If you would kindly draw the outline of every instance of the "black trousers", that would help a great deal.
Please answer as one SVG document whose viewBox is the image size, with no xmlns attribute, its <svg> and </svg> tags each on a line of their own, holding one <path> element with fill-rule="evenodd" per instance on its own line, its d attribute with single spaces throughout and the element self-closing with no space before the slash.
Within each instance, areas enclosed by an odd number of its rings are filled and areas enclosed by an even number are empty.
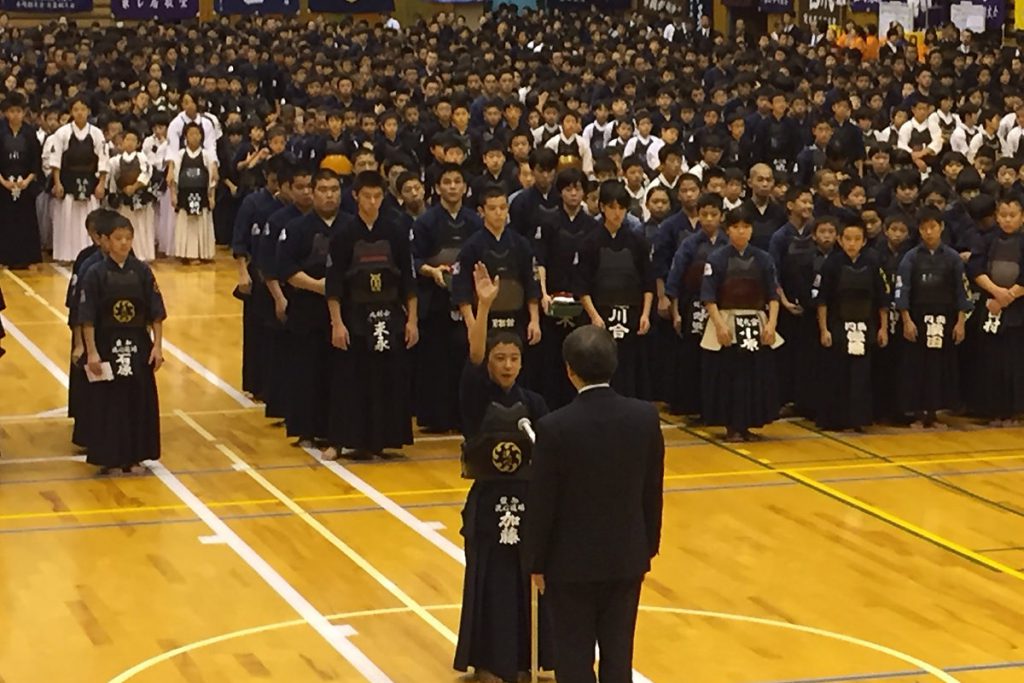
<svg viewBox="0 0 1024 683">
<path fill-rule="evenodd" d="M 596 683 L 594 668 L 595 642 L 600 648 L 599 677 L 601 683 L 631 683 L 634 636 L 643 577 L 634 579 L 596 582 L 547 582 L 546 592 L 554 623 L 556 662 L 556 677 L 559 683 Z"/>
</svg>

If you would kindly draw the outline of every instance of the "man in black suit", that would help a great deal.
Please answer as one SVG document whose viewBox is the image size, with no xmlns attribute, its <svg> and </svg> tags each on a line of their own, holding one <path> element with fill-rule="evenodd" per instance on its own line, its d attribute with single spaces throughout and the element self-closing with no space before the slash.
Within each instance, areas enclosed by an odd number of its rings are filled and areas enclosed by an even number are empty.
<svg viewBox="0 0 1024 683">
<path fill-rule="evenodd" d="M 605 329 L 587 325 L 572 332 L 563 343 L 563 354 L 569 378 L 580 394 L 571 404 L 550 414 L 536 424 L 537 439 L 533 457 L 534 469 L 528 508 L 531 512 L 524 539 L 525 559 L 536 583 L 552 608 L 556 642 L 556 675 L 559 683 L 594 683 L 594 645 L 600 645 L 600 683 L 627 683 L 631 681 L 634 634 L 642 582 L 659 548 L 662 518 L 664 446 L 657 409 L 648 402 L 622 397 L 608 387 L 617 365 L 617 348 L 613 336 Z"/>
</svg>

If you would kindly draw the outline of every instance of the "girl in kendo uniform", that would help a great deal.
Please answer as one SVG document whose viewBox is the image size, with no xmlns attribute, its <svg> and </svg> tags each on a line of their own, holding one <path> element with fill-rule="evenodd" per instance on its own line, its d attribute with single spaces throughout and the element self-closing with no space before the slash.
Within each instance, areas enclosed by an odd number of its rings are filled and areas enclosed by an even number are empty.
<svg viewBox="0 0 1024 683">
<path fill-rule="evenodd" d="M 36 198 L 40 193 L 42 174 L 41 158 L 42 151 L 34 128 L 24 123 L 24 116 L 27 104 L 25 97 L 19 93 L 15 92 L 8 95 L 2 106 L 8 125 L 0 128 L 0 213 L 5 224 L 0 241 L 0 265 L 19 268 L 42 262 L 39 227 L 36 209 Z"/>
<path fill-rule="evenodd" d="M 972 329 L 977 341 L 975 352 L 971 359 L 970 368 L 974 381 L 984 390 L 973 392 L 968 397 L 970 412 L 990 419 L 992 426 L 1016 426 L 1016 418 L 1024 409 L 1024 361 L 1021 357 L 1021 350 L 1024 345 L 1024 305 L 1019 300 L 1024 294 L 1024 237 L 1020 234 L 1023 219 L 1020 197 L 1013 194 L 999 199 L 996 213 L 997 229 L 975 235 L 967 268 L 968 276 L 982 292 L 982 299 L 972 317 L 978 315 L 980 324 Z"/>
<path fill-rule="evenodd" d="M 152 169 L 146 156 L 138 151 L 139 138 L 136 130 L 128 129 L 123 134 L 122 153 L 111 158 L 108 178 L 110 186 L 108 200 L 111 206 L 130 221 L 135 229 L 135 237 L 133 247 L 136 257 L 143 261 L 153 261 L 156 255 L 155 225 L 154 208 L 155 197 L 150 190 L 150 184 Z"/>
<path fill-rule="evenodd" d="M 473 273 L 477 305 L 469 334 L 470 357 L 464 368 L 460 385 L 463 436 L 463 477 L 474 480 L 462 513 L 466 555 L 466 568 L 459 635 L 454 667 L 461 672 L 473 667 L 481 683 L 515 681 L 530 668 L 530 575 L 523 570 L 519 554 L 519 534 L 525 523 L 532 443 L 519 427 L 519 420 L 536 421 L 549 412 L 542 396 L 519 386 L 517 381 L 522 366 L 523 340 L 513 332 L 503 330 L 488 332 L 490 310 L 502 285 L 500 276 L 492 279 L 485 265 L 477 263 Z M 551 670 L 550 625 L 541 607 L 540 667 Z"/>
<path fill-rule="evenodd" d="M 815 417 L 816 424 L 823 429 L 841 430 L 850 429 L 859 430 L 873 422 L 871 377 L 874 347 L 883 348 L 888 344 L 888 305 L 884 282 L 873 253 L 863 251 L 866 241 L 866 231 L 859 223 L 842 226 L 839 240 L 840 248 L 826 260 L 821 272 L 820 286 L 815 298 L 822 353 L 822 376 L 829 378 L 829 383 L 818 391 L 818 406 Z"/>
<path fill-rule="evenodd" d="M 73 262 L 79 253 L 92 243 L 84 227 L 88 213 L 100 207 L 99 203 L 105 195 L 108 164 L 107 146 L 102 131 L 88 122 L 90 110 L 84 98 L 78 97 L 70 105 L 71 120 L 54 133 L 52 141 L 52 155 L 49 160 L 52 171 L 54 202 L 50 204 L 53 215 L 53 259 L 59 262 Z"/>
<path fill-rule="evenodd" d="M 725 224 L 729 243 L 710 253 L 705 266 L 700 294 L 709 318 L 701 345 L 704 350 L 702 369 L 702 413 L 705 425 L 726 427 L 726 439 L 730 441 L 750 441 L 757 437 L 748 430 L 776 420 L 779 409 L 777 380 L 772 347 L 781 343 L 776 334 L 778 310 L 778 285 L 774 263 L 768 253 L 749 244 L 753 229 L 752 216 L 742 207 L 727 213 Z"/>
<path fill-rule="evenodd" d="M 198 123 L 187 123 L 184 128 L 186 144 L 169 163 L 168 177 L 171 196 L 176 215 L 172 256 L 196 262 L 200 260 L 212 260 L 215 253 L 215 239 L 212 212 L 215 204 L 214 191 L 217 185 L 217 159 L 202 146 L 203 130 Z"/>
</svg>

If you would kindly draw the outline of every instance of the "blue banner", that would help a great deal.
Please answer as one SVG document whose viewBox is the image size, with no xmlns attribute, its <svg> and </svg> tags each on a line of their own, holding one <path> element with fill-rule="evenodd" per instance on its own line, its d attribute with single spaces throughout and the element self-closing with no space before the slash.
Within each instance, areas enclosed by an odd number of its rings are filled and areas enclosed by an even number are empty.
<svg viewBox="0 0 1024 683">
<path fill-rule="evenodd" d="M 758 11 L 765 13 L 779 13 L 792 11 L 792 0 L 758 0 Z"/>
<path fill-rule="evenodd" d="M 1005 0 L 985 0 L 984 2 L 986 13 L 986 28 L 991 29 L 1002 30 L 1006 22 L 1006 4 Z"/>
<path fill-rule="evenodd" d="M 215 0 L 215 12 L 220 15 L 282 15 L 297 14 L 299 7 L 299 0 Z"/>
<path fill-rule="evenodd" d="M 874 13 L 878 11 L 879 7 L 879 0 L 851 0 L 850 5 L 851 11 L 858 12 L 870 12 Z"/>
<path fill-rule="evenodd" d="M 309 0 L 309 10 L 313 12 L 330 13 L 377 13 L 392 12 L 394 8 L 394 0 Z"/>
<path fill-rule="evenodd" d="M 112 0 L 111 9 L 115 18 L 140 20 L 151 19 L 178 20 L 195 18 L 199 11 L 199 0 Z"/>
<path fill-rule="evenodd" d="M 579 11 L 583 10 L 601 12 L 616 12 L 629 10 L 631 5 L 630 0 L 548 0 L 547 6 L 551 9 L 555 9 L 569 11 Z"/>
<path fill-rule="evenodd" d="M 93 0 L 2 0 L 2 10 L 7 11 L 30 12 L 59 14 L 85 12 L 90 12 L 93 8 Z"/>
</svg>

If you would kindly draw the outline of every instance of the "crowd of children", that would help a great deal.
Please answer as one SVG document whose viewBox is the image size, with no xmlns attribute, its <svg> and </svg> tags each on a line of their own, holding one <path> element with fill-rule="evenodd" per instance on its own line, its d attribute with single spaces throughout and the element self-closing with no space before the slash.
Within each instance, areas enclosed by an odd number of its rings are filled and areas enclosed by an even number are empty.
<svg viewBox="0 0 1024 683">
<path fill-rule="evenodd" d="M 0 265 L 21 269 L 51 258 L 75 264 L 68 302 L 73 343 L 69 409 L 76 422 L 74 439 L 102 469 L 127 469 L 160 453 L 155 371 L 162 365 L 163 299 L 147 262 L 163 255 L 193 263 L 212 260 L 218 244 L 231 246 L 243 309 L 243 386 L 301 445 L 322 447 L 325 458 L 381 458 L 411 442 L 413 419 L 428 432 L 474 431 L 459 400 L 470 347 L 499 392 L 519 382 L 555 410 L 575 395 L 562 364 L 561 343 L 578 325 L 604 326 L 620 345 L 613 386 L 746 440 L 781 414 L 801 415 L 827 430 L 859 429 L 880 422 L 942 428 L 939 412 L 958 411 L 1007 427 L 1024 412 L 1024 239 L 1024 149 L 1024 59 L 1019 51 L 944 25 L 922 47 L 893 25 L 880 45 L 854 26 L 839 39 L 820 25 L 805 32 L 788 13 L 768 36 L 721 35 L 705 16 L 697 26 L 663 14 L 520 13 L 503 6 L 474 25 L 445 12 L 408 26 L 263 18 L 99 28 L 64 22 L 23 30 L 0 20 Z M 485 639 L 461 646 L 458 664 L 514 677 L 523 652 L 489 662 Z M 481 350 L 483 326 L 507 341 L 499 363 Z M 488 273 L 487 303 L 478 307 L 476 271 Z"/>
<path fill-rule="evenodd" d="M 572 396 L 559 367 L 559 341 L 577 324 L 605 325 L 621 343 L 617 388 L 726 427 L 729 438 L 745 438 L 783 409 L 841 430 L 889 420 L 935 425 L 938 410 L 964 409 L 999 423 L 1012 422 L 1024 401 L 1012 348 L 1019 329 L 1017 275 L 1024 61 L 1015 49 L 981 43 L 946 25 L 921 58 L 896 25 L 876 55 L 801 29 L 787 13 L 773 33 L 754 41 L 658 16 L 599 17 L 515 12 L 503 7 L 470 29 L 462 18 L 442 14 L 402 30 L 353 21 L 297 23 L 257 19 L 183 26 L 148 24 L 108 31 L 57 23 L 37 30 L 6 28 L 0 36 L 5 122 L 0 128 L 0 202 L 9 227 L 0 234 L 0 263 L 16 268 L 38 263 L 49 248 L 55 261 L 72 262 L 88 244 L 84 218 L 106 205 L 134 226 L 133 258 L 147 262 L 162 254 L 193 262 L 213 259 L 216 243 L 230 244 L 240 269 L 238 296 L 245 301 L 245 386 L 302 440 L 377 454 L 408 439 L 330 437 L 328 351 L 342 317 L 328 311 L 331 293 L 298 277 L 324 281 L 327 246 L 291 243 L 303 232 L 287 227 L 316 212 L 318 186 L 340 178 L 338 209 L 321 214 L 329 243 L 344 226 L 368 220 L 355 190 L 367 186 L 367 172 L 384 180 L 380 217 L 410 241 L 386 256 L 396 273 L 414 272 L 418 306 L 397 306 L 421 333 L 405 373 L 413 378 L 413 395 L 390 408 L 434 432 L 459 428 L 458 381 L 474 299 L 469 274 L 480 260 L 504 283 L 490 323 L 519 331 L 528 343 L 523 379 L 557 408 Z M 299 355 L 308 381 L 325 384 L 320 395 L 287 372 Z M 499 193 L 505 198 L 507 219 L 486 212 Z M 599 192 L 610 181 L 623 189 L 603 205 Z M 319 296 L 302 323 L 298 303 Z M 340 272 L 339 299 L 353 273 Z"/>
</svg>

